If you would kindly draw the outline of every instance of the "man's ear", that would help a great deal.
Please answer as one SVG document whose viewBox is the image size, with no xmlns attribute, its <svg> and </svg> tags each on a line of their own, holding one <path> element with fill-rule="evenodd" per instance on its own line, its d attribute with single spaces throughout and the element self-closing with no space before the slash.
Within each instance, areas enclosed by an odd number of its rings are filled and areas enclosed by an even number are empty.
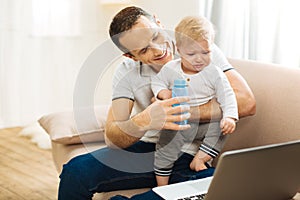
<svg viewBox="0 0 300 200">
<path fill-rule="evenodd" d="M 133 59 L 134 61 L 138 61 L 134 56 L 129 53 L 124 53 L 123 56 Z"/>
</svg>

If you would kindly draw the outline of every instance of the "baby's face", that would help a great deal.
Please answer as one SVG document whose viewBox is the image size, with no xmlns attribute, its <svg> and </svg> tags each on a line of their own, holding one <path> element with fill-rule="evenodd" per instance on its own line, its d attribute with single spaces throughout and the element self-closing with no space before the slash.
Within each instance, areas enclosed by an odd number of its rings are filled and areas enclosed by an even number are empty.
<svg viewBox="0 0 300 200">
<path fill-rule="evenodd" d="M 202 70 L 211 63 L 211 43 L 205 40 L 197 40 L 199 41 L 186 42 L 182 42 L 180 46 L 177 46 L 177 48 L 182 60 L 182 68 L 185 73 L 189 74 L 193 74 L 197 73 Z"/>
</svg>

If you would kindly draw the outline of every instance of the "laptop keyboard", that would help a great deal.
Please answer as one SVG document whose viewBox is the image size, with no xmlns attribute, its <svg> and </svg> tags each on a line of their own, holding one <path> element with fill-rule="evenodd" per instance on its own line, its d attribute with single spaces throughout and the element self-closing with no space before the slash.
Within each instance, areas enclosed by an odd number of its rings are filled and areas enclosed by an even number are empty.
<svg viewBox="0 0 300 200">
<path fill-rule="evenodd" d="M 193 195 L 189 197 L 187 197 L 176 199 L 179 200 L 204 200 L 205 194 L 202 194 L 198 195 Z"/>
</svg>

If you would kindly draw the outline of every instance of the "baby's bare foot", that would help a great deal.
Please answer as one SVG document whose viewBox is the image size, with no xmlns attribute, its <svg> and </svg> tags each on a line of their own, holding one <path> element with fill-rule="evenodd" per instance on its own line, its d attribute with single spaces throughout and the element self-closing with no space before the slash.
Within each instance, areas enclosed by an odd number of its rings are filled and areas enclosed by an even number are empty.
<svg viewBox="0 0 300 200">
<path fill-rule="evenodd" d="M 196 157 L 194 157 L 194 158 L 190 164 L 190 167 L 192 170 L 199 171 L 206 169 L 207 169 L 207 168 L 204 162 L 200 159 Z"/>
</svg>

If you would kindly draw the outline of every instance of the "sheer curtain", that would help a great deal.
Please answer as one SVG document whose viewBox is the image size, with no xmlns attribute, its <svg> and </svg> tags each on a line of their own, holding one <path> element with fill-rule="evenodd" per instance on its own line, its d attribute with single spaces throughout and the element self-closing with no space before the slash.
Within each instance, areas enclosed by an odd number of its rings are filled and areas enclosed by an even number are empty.
<svg viewBox="0 0 300 200">
<path fill-rule="evenodd" d="M 214 0 L 200 0 L 200 14 L 204 15 L 212 21 L 216 28 L 217 37 L 215 41 L 228 57 L 250 59 L 281 64 L 287 67 L 300 67 L 300 55 L 299 51 L 300 39 L 300 27 L 297 22 L 300 17 L 300 2 L 295 0 Z"/>
<path fill-rule="evenodd" d="M 78 72 L 84 60 L 90 52 L 100 43 L 103 38 L 101 19 L 99 16 L 99 2 L 96 0 L 85 1 L 81 0 L 0 0 L 0 128 L 25 125 L 36 120 L 43 115 L 47 113 L 66 110 L 65 109 L 72 108 L 72 102 L 74 86 Z"/>
<path fill-rule="evenodd" d="M 50 0 L 52 1 L 46 0 L 32 0 L 32 34 L 35 36 L 80 36 L 80 24 L 81 11 L 80 8 L 80 0 Z"/>
</svg>

